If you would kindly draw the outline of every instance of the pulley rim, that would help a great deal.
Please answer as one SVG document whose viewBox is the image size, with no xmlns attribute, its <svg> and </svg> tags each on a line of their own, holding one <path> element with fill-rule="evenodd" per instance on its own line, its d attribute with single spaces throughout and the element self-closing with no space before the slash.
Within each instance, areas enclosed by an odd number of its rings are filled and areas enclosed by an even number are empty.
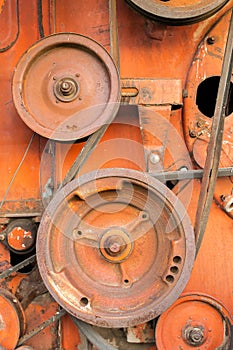
<svg viewBox="0 0 233 350">
<path fill-rule="evenodd" d="M 21 57 L 14 72 L 12 88 L 13 100 L 19 115 L 30 129 L 47 138 L 62 141 L 72 141 L 88 136 L 97 130 L 103 125 L 114 118 L 119 108 L 120 90 L 119 74 L 112 58 L 105 48 L 89 37 L 73 33 L 57 33 L 44 38 L 32 45 Z"/>
<path fill-rule="evenodd" d="M 153 19 L 173 25 L 185 25 L 195 23 L 199 21 L 203 20 L 213 15 L 225 5 L 229 0 L 220 0 L 214 1 L 210 0 L 200 1 L 198 6 L 187 0 L 180 3 L 180 0 L 173 1 L 167 0 L 125 0 L 138 11 L 149 17 Z"/>
<path fill-rule="evenodd" d="M 103 327 L 126 327 L 135 325 L 152 319 L 160 314 L 174 302 L 183 290 L 189 278 L 194 261 L 195 247 L 193 231 L 187 214 L 183 206 L 172 192 L 160 182 L 143 173 L 134 170 L 122 169 L 103 169 L 97 172 L 86 174 L 66 185 L 51 201 L 42 218 L 37 237 L 37 252 L 39 269 L 46 286 L 57 302 L 71 314 L 91 324 Z M 90 201 L 92 191 L 98 188 L 97 207 L 104 210 L 108 204 L 108 197 L 104 197 L 105 205 L 100 208 L 101 196 L 106 193 L 103 184 L 108 180 L 106 187 L 108 192 L 114 182 L 116 187 L 129 180 L 137 186 L 146 184 L 148 191 L 156 190 L 160 197 L 159 201 L 166 199 L 166 208 L 179 227 L 170 232 L 173 250 L 169 253 L 170 242 L 165 244 L 158 234 L 143 223 L 142 227 L 145 232 L 134 239 L 133 251 L 128 253 L 124 261 L 109 261 L 98 252 L 98 233 L 94 232 L 97 236 L 97 245 L 85 234 L 85 230 L 90 233 L 90 222 L 97 219 L 95 227 L 100 231 L 101 239 L 109 222 L 113 226 L 121 219 L 113 213 L 116 207 L 110 206 L 111 216 L 108 211 L 104 218 L 105 226 L 101 227 L 98 214 L 91 214 L 89 222 L 85 221 L 85 225 L 80 219 L 80 227 L 75 221 L 75 217 L 68 218 L 68 211 L 64 211 L 62 204 L 65 199 L 72 209 L 78 204 L 73 200 L 74 196 Z M 135 214 L 135 204 L 141 211 L 140 202 L 141 195 L 135 197 L 132 207 L 121 201 L 133 216 L 129 216 L 131 222 L 125 226 L 130 232 L 127 236 L 134 235 L 138 232 L 137 228 L 130 231 L 137 221 Z M 163 263 L 159 269 L 155 264 L 163 260 L 161 254 L 164 247 L 171 259 L 168 264 Z M 78 242 L 78 249 L 72 248 L 77 245 L 72 240 L 74 229 L 77 235 L 84 234 L 83 246 Z M 132 272 L 133 262 L 140 266 L 140 258 L 147 260 L 139 272 Z M 114 273 L 118 267 L 126 269 L 120 276 L 123 282 L 117 282 L 118 274 Z M 83 203 L 80 207 L 85 219 L 90 212 Z M 60 232 L 69 226 L 70 232 L 66 231 L 67 238 Z M 161 218 L 159 218 L 156 226 L 160 231 Z M 63 222 L 58 220 L 63 211 L 64 218 Z M 148 249 L 153 250 L 152 257 L 148 256 Z M 110 276 L 107 272 L 101 275 L 101 266 L 104 271 L 110 271 Z M 127 211 L 120 209 L 120 214 L 124 213 L 126 218 Z M 85 238 L 89 240 L 87 249 L 85 245 Z M 149 211 L 150 218 L 157 214 Z M 93 178 L 99 180 L 92 185 Z M 161 277 L 157 278 L 156 273 L 161 273 Z M 99 278 L 100 282 L 94 278 L 93 274 Z M 111 299 L 112 307 L 108 306 Z M 144 218 L 143 211 L 140 220 Z M 151 206 L 150 201 L 146 210 Z M 160 250 L 155 249 L 159 244 Z M 155 284 L 159 282 L 159 288 Z M 116 229 L 113 234 L 117 235 Z M 121 191 L 119 186 L 117 192 Z M 143 301 L 141 306 L 139 300 Z M 148 248 L 143 252 L 144 247 Z"/>
</svg>

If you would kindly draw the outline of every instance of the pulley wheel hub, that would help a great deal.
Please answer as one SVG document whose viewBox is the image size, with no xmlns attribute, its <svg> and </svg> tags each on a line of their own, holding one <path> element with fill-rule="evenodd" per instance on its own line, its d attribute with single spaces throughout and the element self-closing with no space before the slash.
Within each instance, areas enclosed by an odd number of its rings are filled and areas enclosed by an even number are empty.
<svg viewBox="0 0 233 350">
<path fill-rule="evenodd" d="M 38 265 L 43 279 L 48 289 L 60 305 L 73 315 L 89 323 L 104 327 L 129 327 L 149 320 L 159 315 L 175 301 L 188 281 L 194 260 L 195 248 L 193 230 L 183 206 L 172 192 L 160 182 L 145 174 L 133 170 L 121 169 L 105 169 L 84 175 L 65 186 L 53 199 L 45 211 L 38 231 L 37 246 Z"/>
<path fill-rule="evenodd" d="M 76 99 L 78 95 L 79 90 L 79 86 L 77 80 L 72 77 L 63 77 L 54 83 L 54 94 L 60 101 L 65 102 L 70 102 Z"/>
<path fill-rule="evenodd" d="M 174 25 L 183 25 L 197 22 L 202 20 L 212 15 L 216 12 L 223 6 L 227 3 L 228 0 L 195 0 L 197 1 L 189 0 L 127 0 L 135 9 L 141 12 L 147 16 L 153 19 L 168 23 Z"/>
<path fill-rule="evenodd" d="M 15 106 L 21 118 L 32 130 L 45 137 L 57 140 L 66 141 L 75 140 L 89 135 L 98 129 L 117 113 L 120 90 L 119 78 L 116 66 L 108 52 L 97 42 L 87 37 L 72 33 L 58 33 L 42 39 L 27 50 L 19 60 L 13 79 L 13 98 Z"/>
<path fill-rule="evenodd" d="M 130 254 L 132 250 L 133 246 L 133 239 L 124 231 L 120 228 L 115 228 L 115 227 L 110 229 L 105 232 L 100 240 L 100 250 L 102 254 L 108 261 L 112 262 L 119 263 L 125 260 Z"/>
</svg>

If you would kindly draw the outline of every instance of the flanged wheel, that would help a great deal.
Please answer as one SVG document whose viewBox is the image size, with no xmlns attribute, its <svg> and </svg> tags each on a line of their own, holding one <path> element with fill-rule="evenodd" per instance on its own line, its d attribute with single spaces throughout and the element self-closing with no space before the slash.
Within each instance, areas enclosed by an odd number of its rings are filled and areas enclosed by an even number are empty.
<svg viewBox="0 0 233 350">
<path fill-rule="evenodd" d="M 153 19 L 168 23 L 172 25 L 183 25 L 197 22 L 202 20 L 212 15 L 216 12 L 228 2 L 228 0 L 195 0 L 197 1 L 189 0 L 127 0 L 135 9 L 152 18 Z"/>
<path fill-rule="evenodd" d="M 184 208 L 175 195 L 159 181 L 135 170 L 119 169 L 102 169 L 102 170 L 84 175 L 65 186 L 53 199 L 43 215 L 37 238 L 37 253 L 39 269 L 46 286 L 58 303 L 74 316 L 92 324 L 104 327 L 127 327 L 148 321 L 159 315 L 177 299 L 188 281 L 194 260 L 195 248 L 193 230 Z"/>
<path fill-rule="evenodd" d="M 230 326 L 229 322 L 230 316 L 223 306 L 213 299 L 204 295 L 187 295 L 178 299 L 159 319 L 156 328 L 156 344 L 159 350 L 187 349 L 198 348 L 199 350 L 226 349 L 230 349 Z"/>
<path fill-rule="evenodd" d="M 120 90 L 119 76 L 115 65 L 111 57 L 103 47 L 92 39 L 81 35 L 70 33 L 59 33 L 45 38 L 36 43 L 23 54 L 17 66 L 13 79 L 13 97 L 16 108 L 23 121 L 33 130 L 39 134 L 48 138 L 65 141 L 78 139 L 89 135 L 98 129 L 117 113 Z"/>
<path fill-rule="evenodd" d="M 8 350 L 14 350 L 17 344 L 19 338 L 23 333 L 25 329 L 25 316 L 22 308 L 19 302 L 15 296 L 8 291 L 4 289 L 0 289 L 0 326 L 1 324 L 0 331 L 0 344 Z"/>
</svg>

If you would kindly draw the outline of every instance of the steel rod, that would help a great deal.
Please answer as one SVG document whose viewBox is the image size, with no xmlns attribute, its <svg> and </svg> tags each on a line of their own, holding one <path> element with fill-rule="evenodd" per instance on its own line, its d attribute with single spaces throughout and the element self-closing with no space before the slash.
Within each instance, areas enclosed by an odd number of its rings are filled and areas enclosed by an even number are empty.
<svg viewBox="0 0 233 350">
<path fill-rule="evenodd" d="M 172 171 L 166 172 L 167 171 L 155 173 L 150 173 L 150 175 L 161 181 L 174 181 L 178 180 L 178 181 L 182 180 L 193 179 L 201 179 L 203 176 L 204 170 L 200 169 L 201 170 L 195 170 L 179 171 L 181 170 L 176 171 Z M 226 177 L 233 176 L 233 167 L 228 167 L 226 168 L 219 168 L 217 173 L 217 177 Z"/>
</svg>

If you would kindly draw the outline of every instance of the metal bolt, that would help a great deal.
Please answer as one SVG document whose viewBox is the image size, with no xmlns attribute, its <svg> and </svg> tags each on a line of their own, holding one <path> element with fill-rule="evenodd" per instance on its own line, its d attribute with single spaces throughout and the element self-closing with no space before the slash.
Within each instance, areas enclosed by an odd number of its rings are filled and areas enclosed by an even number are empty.
<svg viewBox="0 0 233 350">
<path fill-rule="evenodd" d="M 151 153 L 150 156 L 150 161 L 152 164 L 156 164 L 160 161 L 160 157 L 159 154 L 155 153 Z"/>
<path fill-rule="evenodd" d="M 204 343 L 205 340 L 204 333 L 203 329 L 199 327 L 194 327 L 190 326 L 186 328 L 184 332 L 184 339 L 187 343 L 191 345 L 198 346 Z"/>
<path fill-rule="evenodd" d="M 189 133 L 190 137 L 194 138 L 198 136 L 197 135 L 196 131 L 192 130 L 191 129 Z"/>
<path fill-rule="evenodd" d="M 58 100 L 64 102 L 70 102 L 77 98 L 78 96 L 79 90 L 79 86 L 75 78 L 71 77 L 63 77 L 56 81 L 55 82 L 53 88 L 54 94 L 57 99 Z"/>
<path fill-rule="evenodd" d="M 116 253 L 120 252 L 120 248 L 121 249 L 119 244 L 116 242 L 112 244 L 109 248 L 109 249 L 112 253 Z"/>
<path fill-rule="evenodd" d="M 213 45 L 215 43 L 216 39 L 214 36 L 209 37 L 207 38 L 207 42 L 209 45 Z"/>
<path fill-rule="evenodd" d="M 178 170 L 184 172 L 188 171 L 188 168 L 185 166 L 183 166 Z"/>
<path fill-rule="evenodd" d="M 225 201 L 226 199 L 226 195 L 223 194 L 221 195 L 220 196 L 221 201 Z"/>
<path fill-rule="evenodd" d="M 195 329 L 191 331 L 189 336 L 191 341 L 196 342 L 194 343 L 198 343 L 202 342 L 203 336 L 203 334 L 200 329 Z"/>
<path fill-rule="evenodd" d="M 67 82 L 63 82 L 61 85 L 61 89 L 67 91 L 65 90 L 69 90 L 70 86 L 71 85 Z"/>
<path fill-rule="evenodd" d="M 200 118 L 197 122 L 197 127 L 200 128 L 204 126 L 205 122 L 201 119 Z"/>
<path fill-rule="evenodd" d="M 73 92 L 73 87 L 71 83 L 67 81 L 63 81 L 61 84 L 60 88 L 61 92 L 65 95 L 69 95 L 70 94 Z"/>
</svg>

